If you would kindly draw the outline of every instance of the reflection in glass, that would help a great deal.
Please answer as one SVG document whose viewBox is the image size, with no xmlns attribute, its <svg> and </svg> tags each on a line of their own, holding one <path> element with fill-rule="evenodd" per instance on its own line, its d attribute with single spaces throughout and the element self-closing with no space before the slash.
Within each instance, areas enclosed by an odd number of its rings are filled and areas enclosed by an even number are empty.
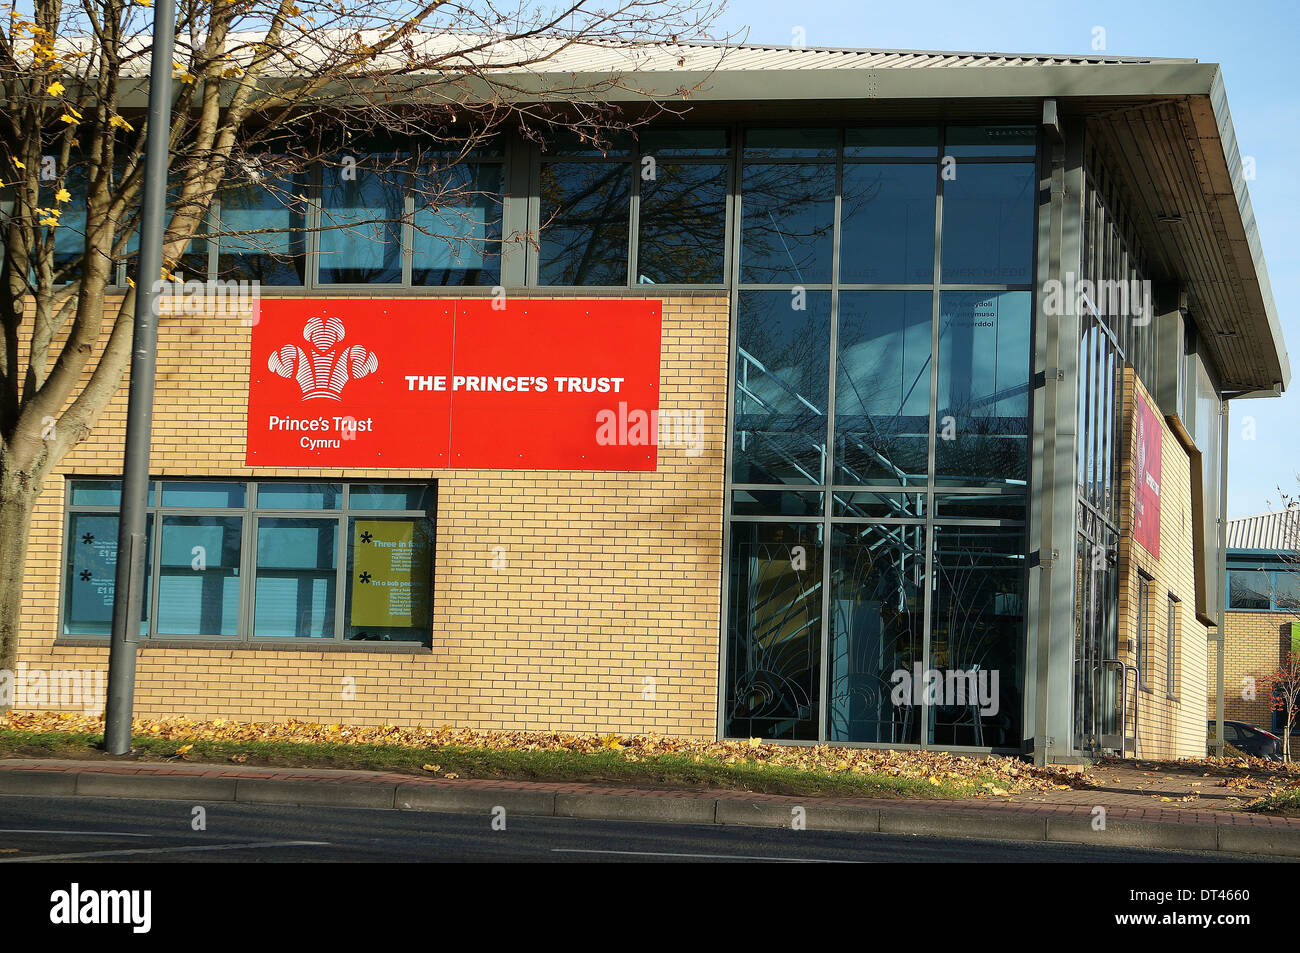
<svg viewBox="0 0 1300 953">
<path fill-rule="evenodd" d="M 830 282 L 832 270 L 834 204 L 836 171 L 833 164 L 746 164 L 743 173 L 742 227 L 740 258 L 741 280 L 746 283 L 793 284 Z"/>
<path fill-rule="evenodd" d="M 412 253 L 412 284 L 417 285 L 494 285 L 499 281 L 502 231 L 502 168 L 500 164 L 460 163 L 449 168 L 417 177 L 413 191 L 415 205 Z"/>
<path fill-rule="evenodd" d="M 820 129 L 774 128 L 770 129 L 749 129 L 745 131 L 744 152 L 746 160 L 758 158 L 806 158 L 813 157 L 832 158 L 836 156 L 841 136 L 838 130 L 831 128 Z"/>
<path fill-rule="evenodd" d="M 257 504 L 258 508 L 277 509 L 307 509 L 312 510 L 335 509 L 340 506 L 343 489 L 342 484 L 318 483 L 286 483 L 264 482 L 257 486 Z"/>
<path fill-rule="evenodd" d="M 822 483 L 824 471 L 829 364 L 830 292 L 807 292 L 805 299 L 785 292 L 743 292 L 738 296 L 733 479 L 739 483 Z M 802 302 L 803 311 L 794 307 Z"/>
<path fill-rule="evenodd" d="M 885 481 L 906 485 L 925 482 L 928 467 L 932 298 L 930 292 L 845 292 L 840 295 L 836 392 L 835 483 L 844 484 Z"/>
<path fill-rule="evenodd" d="M 352 484 L 349 489 L 349 508 L 354 509 L 379 510 L 433 510 L 434 498 L 433 486 L 429 484 Z"/>
<path fill-rule="evenodd" d="M 1034 210 L 1036 198 L 1035 166 L 1030 163 L 960 163 L 955 179 L 944 182 L 941 268 L 942 280 L 947 283 L 1030 284 L 1032 279 Z"/>
<path fill-rule="evenodd" d="M 843 171 L 841 214 L 841 280 L 850 283 L 929 283 L 933 277 L 937 167 L 932 164 L 846 164 Z"/>
<path fill-rule="evenodd" d="M 637 283 L 722 283 L 723 277 L 727 174 L 726 165 L 675 163 L 660 160 L 655 167 L 655 179 L 641 182 L 637 261 Z"/>
<path fill-rule="evenodd" d="M 322 169 L 321 222 L 318 278 L 323 283 L 397 283 L 402 277 L 400 221 L 404 211 L 404 195 L 400 176 L 391 171 L 386 174 L 372 167 L 364 160 L 352 166 L 333 166 Z"/>
<path fill-rule="evenodd" d="M 824 494 L 819 491 L 809 492 L 777 489 L 763 490 L 750 488 L 734 490 L 732 494 L 732 516 L 766 516 L 815 517 L 823 514 Z"/>
<path fill-rule="evenodd" d="M 733 522 L 731 536 L 725 719 L 725 734 L 734 737 L 756 737 L 792 740 L 816 740 L 818 736 L 818 704 L 822 603 L 822 526 L 818 524 Z"/>
<path fill-rule="evenodd" d="M 257 570 L 254 637 L 301 637 L 334 638 L 338 520 L 332 519 L 259 518 L 257 522 Z"/>
<path fill-rule="evenodd" d="M 1268 571 L 1238 570 L 1234 569 L 1228 572 L 1230 609 L 1269 610 L 1271 606 L 1271 575 Z"/>
<path fill-rule="evenodd" d="M 943 675 L 943 692 L 931 710 L 929 742 L 938 745 L 959 745 L 999 748 L 1020 746 L 1023 690 L 1025 533 L 1023 528 L 939 526 L 935 526 L 934 559 L 936 581 L 934 585 L 930 667 Z"/>
<path fill-rule="evenodd" d="M 941 295 L 938 371 L 939 375 L 936 453 L 936 482 L 965 485 L 1020 485 L 1027 477 L 1029 371 L 1030 359 L 1030 292 L 960 292 Z"/>
<path fill-rule="evenodd" d="M 222 233 L 218 259 L 218 277 L 228 280 L 258 280 L 263 285 L 299 285 L 303 283 L 305 252 L 304 230 L 307 185 L 305 176 L 277 175 L 272 169 L 273 159 L 262 165 L 221 193 L 219 221 Z"/>
<path fill-rule="evenodd" d="M 157 631 L 159 635 L 210 636 L 235 636 L 238 631 L 240 582 L 239 575 L 242 517 L 188 516 L 163 516 L 162 523 Z"/>
<path fill-rule="evenodd" d="M 538 256 L 540 284 L 545 285 L 626 285 L 630 224 L 631 166 L 624 162 L 544 162 L 541 167 L 540 202 L 541 235 Z"/>
<path fill-rule="evenodd" d="M 909 690 L 917 675 L 915 668 L 923 660 L 924 584 L 925 572 L 924 525 L 871 526 L 839 525 L 832 532 L 830 628 L 829 739 L 840 742 L 919 743 L 921 722 L 920 693 Z"/>
</svg>

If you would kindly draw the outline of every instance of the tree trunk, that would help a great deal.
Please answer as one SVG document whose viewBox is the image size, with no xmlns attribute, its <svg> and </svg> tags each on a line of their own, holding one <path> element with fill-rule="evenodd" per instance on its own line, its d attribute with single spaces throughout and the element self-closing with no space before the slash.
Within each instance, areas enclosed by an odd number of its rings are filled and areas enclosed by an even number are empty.
<svg viewBox="0 0 1300 953">
<path fill-rule="evenodd" d="M 16 662 L 23 597 L 23 581 L 32 512 L 39 492 L 27 475 L 6 470 L 0 462 L 0 670 L 14 671 Z"/>
</svg>

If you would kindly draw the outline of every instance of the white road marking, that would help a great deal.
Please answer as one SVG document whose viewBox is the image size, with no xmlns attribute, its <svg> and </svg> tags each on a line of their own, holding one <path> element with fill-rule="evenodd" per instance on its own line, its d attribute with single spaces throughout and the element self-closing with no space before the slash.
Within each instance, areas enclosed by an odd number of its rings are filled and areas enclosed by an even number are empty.
<svg viewBox="0 0 1300 953">
<path fill-rule="evenodd" d="M 823 860 L 817 859 L 720 854 L 659 852 L 622 850 L 605 850 L 553 848 L 551 852 L 656 857 L 670 857 L 716 859 L 743 861 L 766 861 L 800 863 L 859 863 L 859 861 L 843 860 Z"/>
<path fill-rule="evenodd" d="M 92 831 L 31 830 L 20 829 L 0 829 L 0 834 L 29 834 L 52 835 L 83 836 L 126 837 L 149 838 L 156 835 L 144 833 L 135 833 Z"/>
<path fill-rule="evenodd" d="M 16 858 L 0 857 L 0 863 L 42 862 L 103 857 L 110 857 L 134 855 L 240 850 L 303 846 L 332 846 L 327 842 L 303 841 L 283 841 L 279 842 L 260 842 L 241 844 L 206 845 L 143 849 L 108 850 L 65 854 L 55 854 Z"/>
</svg>

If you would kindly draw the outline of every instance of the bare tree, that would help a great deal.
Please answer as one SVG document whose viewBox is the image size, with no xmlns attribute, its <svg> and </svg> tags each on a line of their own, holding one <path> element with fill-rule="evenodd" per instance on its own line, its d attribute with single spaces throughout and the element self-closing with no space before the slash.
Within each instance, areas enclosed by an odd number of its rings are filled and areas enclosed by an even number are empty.
<svg viewBox="0 0 1300 953">
<path fill-rule="evenodd" d="M 216 198 L 249 183 L 272 192 L 291 208 L 302 204 L 301 173 L 379 143 L 366 159 L 384 187 L 417 192 L 416 207 L 452 216 L 475 196 L 474 177 L 451 173 L 508 126 L 540 142 L 562 134 L 598 145 L 667 109 L 680 110 L 692 88 L 675 90 L 672 106 L 637 87 L 638 56 L 663 54 L 663 44 L 704 38 L 721 10 L 718 0 L 562 0 L 554 5 L 496 0 L 180 0 L 177 13 L 169 204 L 161 281 L 173 277 L 194 237 L 222 235 L 208 213 Z M 11 668 L 17 652 L 24 566 L 32 511 L 48 474 L 87 435 L 121 382 L 129 359 L 136 288 L 113 290 L 120 263 L 129 260 L 142 190 L 151 0 L 0 0 L 0 225 L 3 229 L 0 313 L 0 669 Z M 575 52 L 616 50 L 627 69 L 552 83 L 539 93 L 539 75 L 565 75 Z M 396 230 L 405 220 L 377 215 L 371 223 Z M 239 234 L 246 248 L 262 240 L 253 228 Z M 356 228 L 356 218 L 322 227 Z"/>
</svg>

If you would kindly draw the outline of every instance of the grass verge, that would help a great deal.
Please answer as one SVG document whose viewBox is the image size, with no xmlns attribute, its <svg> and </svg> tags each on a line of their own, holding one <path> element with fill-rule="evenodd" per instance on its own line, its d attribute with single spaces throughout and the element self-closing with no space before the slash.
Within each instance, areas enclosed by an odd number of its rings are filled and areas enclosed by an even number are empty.
<svg viewBox="0 0 1300 953">
<path fill-rule="evenodd" d="M 992 774 L 959 780 L 901 777 L 881 772 L 826 771 L 741 761 L 729 763 L 705 756 L 670 754 L 640 756 L 634 761 L 619 751 L 509 750 L 455 746 L 420 748 L 368 744 L 300 743 L 259 741 L 239 742 L 205 740 L 181 741 L 135 735 L 136 759 L 143 762 L 177 761 L 281 767 L 313 767 L 386 771 L 422 776 L 511 780 L 597 782 L 681 789 L 715 788 L 784 795 L 889 798 L 963 799 L 975 796 L 988 783 L 1004 783 Z M 109 757 L 102 751 L 102 734 L 43 732 L 0 729 L 0 758 L 46 758 L 97 759 Z"/>
</svg>

